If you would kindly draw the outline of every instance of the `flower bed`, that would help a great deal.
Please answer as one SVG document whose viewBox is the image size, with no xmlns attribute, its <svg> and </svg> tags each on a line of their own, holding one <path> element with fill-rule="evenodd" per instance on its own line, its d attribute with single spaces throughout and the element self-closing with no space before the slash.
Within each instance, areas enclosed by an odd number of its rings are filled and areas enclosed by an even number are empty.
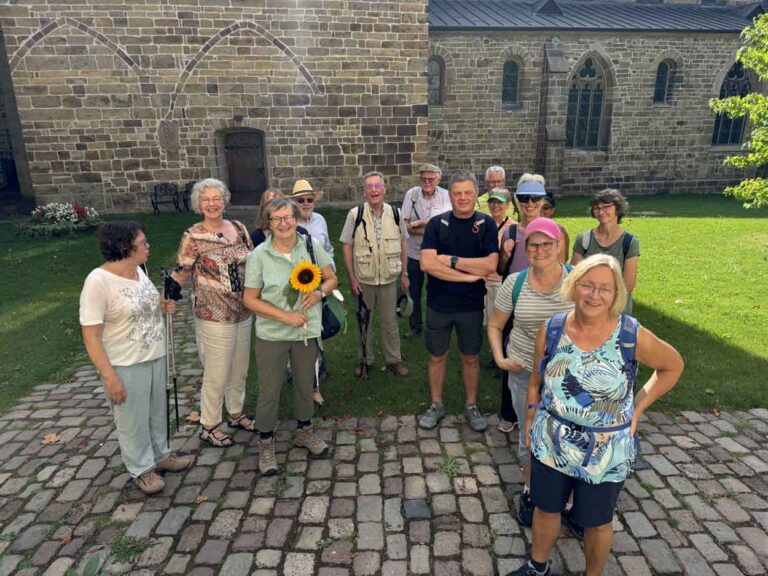
<svg viewBox="0 0 768 576">
<path fill-rule="evenodd" d="M 76 203 L 72 204 L 68 203 L 54 202 L 37 206 L 31 214 L 30 220 L 19 226 L 22 231 L 29 236 L 36 237 L 46 237 L 66 235 L 94 228 L 100 225 L 103 221 L 95 209 Z"/>
</svg>

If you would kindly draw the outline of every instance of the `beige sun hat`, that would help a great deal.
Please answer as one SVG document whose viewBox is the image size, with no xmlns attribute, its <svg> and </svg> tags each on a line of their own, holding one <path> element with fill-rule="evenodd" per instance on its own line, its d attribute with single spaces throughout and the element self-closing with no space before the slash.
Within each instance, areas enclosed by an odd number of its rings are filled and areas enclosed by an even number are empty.
<svg viewBox="0 0 768 576">
<path fill-rule="evenodd" d="M 323 191 L 319 190 L 314 190 L 310 183 L 304 179 L 298 179 L 295 183 L 291 194 L 286 197 L 290 198 L 294 198 L 296 197 L 310 194 L 313 195 L 316 201 L 320 200 L 323 196 Z"/>
</svg>

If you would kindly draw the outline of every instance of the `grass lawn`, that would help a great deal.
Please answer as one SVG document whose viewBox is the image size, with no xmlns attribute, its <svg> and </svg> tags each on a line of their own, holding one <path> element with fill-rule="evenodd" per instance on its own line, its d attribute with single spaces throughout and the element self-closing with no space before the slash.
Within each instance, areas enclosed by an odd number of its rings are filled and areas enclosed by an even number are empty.
<svg viewBox="0 0 768 576">
<path fill-rule="evenodd" d="M 644 325 L 679 348 L 686 361 L 686 370 L 678 387 L 656 407 L 664 410 L 768 407 L 768 388 L 763 385 L 768 368 L 768 303 L 764 300 L 768 289 L 768 211 L 746 212 L 736 203 L 718 196 L 631 197 L 632 212 L 654 211 L 662 214 L 629 216 L 623 225 L 640 239 L 642 252 L 634 311 Z M 0 229 L 0 259 L 7 274 L 0 279 L 0 391 L 0 414 L 37 383 L 65 379 L 85 361 L 78 323 L 78 297 L 85 275 L 101 262 L 92 233 L 72 238 L 29 239 L 18 234 L 11 220 Z M 356 360 L 354 331 L 355 319 L 343 264 L 340 268 L 340 286 L 348 300 L 349 324 L 347 332 L 326 343 L 331 377 L 323 383 L 324 394 L 333 402 L 330 414 L 376 415 L 381 410 L 399 415 L 423 412 L 429 398 L 426 380 L 426 354 L 422 340 L 402 340 L 402 348 L 411 376 L 401 379 L 379 371 L 380 361 L 365 382 L 357 383 L 351 373 Z M 133 215 L 144 223 L 152 248 L 149 266 L 156 282 L 158 268 L 171 265 L 181 232 L 198 218 L 195 214 Z M 586 214 L 586 198 L 568 198 L 558 202 L 558 220 L 566 226 L 572 238 L 594 224 Z M 491 356 L 486 349 L 482 354 L 480 405 L 485 411 L 497 408 L 499 383 L 485 365 Z M 458 358 L 451 355 L 445 401 L 450 412 L 461 412 L 463 401 Z M 333 238 L 337 238 L 346 211 L 324 210 Z M 247 403 L 255 405 L 255 367 L 253 363 Z M 337 262 L 341 264 L 341 246 L 336 242 Z"/>
</svg>

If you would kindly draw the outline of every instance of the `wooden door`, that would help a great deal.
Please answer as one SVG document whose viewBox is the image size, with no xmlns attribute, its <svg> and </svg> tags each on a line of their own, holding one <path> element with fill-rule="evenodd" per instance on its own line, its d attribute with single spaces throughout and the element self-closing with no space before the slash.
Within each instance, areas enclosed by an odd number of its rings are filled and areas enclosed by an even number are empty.
<svg viewBox="0 0 768 576">
<path fill-rule="evenodd" d="M 229 180 L 229 186 L 231 193 L 231 203 L 237 205 L 255 205 L 259 203 L 260 197 L 267 187 L 266 166 L 264 149 L 263 134 L 256 130 L 245 130 L 227 133 L 225 146 Z"/>
</svg>

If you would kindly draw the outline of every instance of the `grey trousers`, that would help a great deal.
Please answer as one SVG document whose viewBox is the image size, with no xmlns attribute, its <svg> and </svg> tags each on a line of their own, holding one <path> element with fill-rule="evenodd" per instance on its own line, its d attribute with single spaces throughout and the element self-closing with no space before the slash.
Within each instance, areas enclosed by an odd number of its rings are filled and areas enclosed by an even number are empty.
<svg viewBox="0 0 768 576">
<path fill-rule="evenodd" d="M 126 401 L 122 404 L 113 406 L 118 438 L 122 459 L 130 475 L 135 478 L 154 467 L 156 462 L 164 460 L 170 453 L 167 443 L 166 376 L 166 357 L 129 366 L 116 366 L 115 370 L 123 382 L 126 390 Z"/>
<path fill-rule="evenodd" d="M 315 379 L 315 364 L 318 353 L 317 339 L 308 339 L 306 347 L 303 340 L 293 342 L 289 341 L 271 341 L 255 338 L 255 353 L 258 373 L 259 393 L 255 417 L 256 427 L 260 432 L 273 432 L 277 424 L 280 398 L 283 384 L 286 380 L 286 368 L 290 359 L 292 374 L 294 418 L 298 420 L 308 420 L 312 418 L 314 410 L 313 395 L 313 386 Z"/>
</svg>

